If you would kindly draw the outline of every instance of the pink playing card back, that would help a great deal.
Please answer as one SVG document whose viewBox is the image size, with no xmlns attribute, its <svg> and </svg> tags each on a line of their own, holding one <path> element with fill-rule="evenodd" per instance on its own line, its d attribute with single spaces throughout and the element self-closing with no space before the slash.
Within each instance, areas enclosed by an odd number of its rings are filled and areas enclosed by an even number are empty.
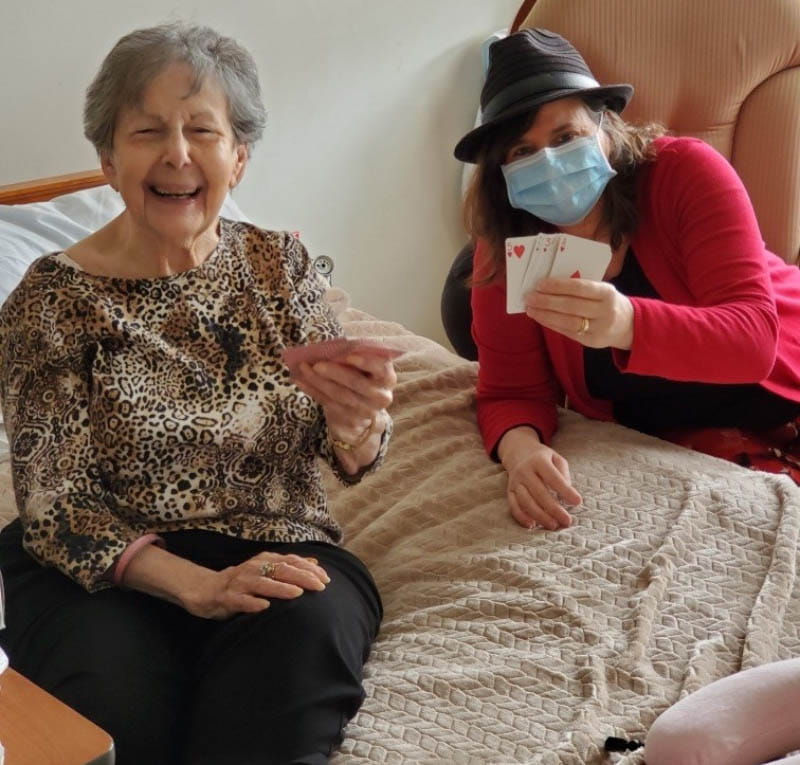
<svg viewBox="0 0 800 765">
<path fill-rule="evenodd" d="M 290 369 L 296 368 L 300 363 L 305 362 L 312 364 L 325 360 L 333 360 L 342 358 L 354 353 L 361 353 L 376 356 L 387 359 L 394 359 L 401 355 L 403 351 L 369 339 L 340 337 L 329 340 L 289 347 L 282 350 L 281 355 L 284 362 Z"/>
</svg>

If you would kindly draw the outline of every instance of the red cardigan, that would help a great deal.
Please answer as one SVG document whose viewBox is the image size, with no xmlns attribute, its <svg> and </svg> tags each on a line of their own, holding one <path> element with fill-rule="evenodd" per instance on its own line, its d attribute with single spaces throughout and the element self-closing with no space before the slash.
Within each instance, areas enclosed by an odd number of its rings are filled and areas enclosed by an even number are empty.
<svg viewBox="0 0 800 765">
<path fill-rule="evenodd" d="M 741 181 L 728 162 L 700 139 L 663 137 L 657 140 L 657 159 L 642 170 L 639 186 L 640 224 L 630 243 L 648 280 L 663 299 L 631 298 L 634 310 L 634 336 L 631 351 L 613 351 L 619 370 L 675 380 L 726 384 L 754 382 L 786 398 L 800 402 L 800 270 L 765 249 L 752 206 Z M 480 355 L 477 400 L 478 421 L 487 451 L 492 454 L 501 436 L 511 427 L 532 424 L 549 443 L 558 423 L 556 407 L 566 395 L 571 408 L 594 419 L 613 420 L 611 402 L 591 397 L 586 389 L 582 345 L 537 324 L 524 314 L 508 315 L 505 310 L 505 282 L 503 278 L 488 286 L 472 288 L 473 334 Z M 475 255 L 475 274 L 486 264 L 486 247 L 479 241 Z"/>
</svg>

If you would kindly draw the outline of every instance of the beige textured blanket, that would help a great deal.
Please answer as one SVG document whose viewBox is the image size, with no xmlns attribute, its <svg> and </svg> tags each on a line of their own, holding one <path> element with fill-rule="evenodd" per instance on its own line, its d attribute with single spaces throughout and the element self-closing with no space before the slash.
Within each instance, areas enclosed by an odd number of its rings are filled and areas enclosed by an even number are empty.
<svg viewBox="0 0 800 765">
<path fill-rule="evenodd" d="M 344 489 L 329 482 L 335 512 L 347 529 L 346 545 L 370 566 L 384 598 L 385 620 L 366 670 L 367 700 L 349 727 L 337 763 L 383 762 L 490 763 L 641 763 L 641 753 L 605 760 L 601 748 L 608 734 L 642 739 L 659 712 L 704 684 L 742 668 L 799 654 L 800 601 L 796 575 L 800 492 L 788 478 L 753 472 L 613 425 L 589 421 L 565 411 L 555 446 L 570 460 L 573 480 L 586 500 L 572 528 L 555 533 L 524 531 L 513 522 L 506 507 L 504 473 L 485 456 L 476 429 L 472 396 L 476 368 L 431 342 L 352 310 L 340 314 L 349 335 L 383 337 L 409 351 L 398 363 L 400 378 L 393 413 L 397 427 L 386 466 L 359 486 Z"/>
<path fill-rule="evenodd" d="M 800 654 L 800 600 L 796 576 L 800 491 L 788 479 L 750 471 L 617 427 L 564 412 L 556 446 L 570 461 L 573 479 L 586 500 L 572 528 L 557 533 L 524 531 L 508 515 L 503 471 L 486 457 L 477 433 L 472 401 L 476 366 L 460 360 L 434 343 L 346 307 L 340 294 L 339 310 L 348 335 L 382 337 L 409 351 L 398 363 L 400 381 L 393 410 L 397 428 L 385 467 L 356 487 L 343 488 L 328 477 L 334 511 L 347 529 L 346 545 L 369 565 L 384 596 L 385 620 L 364 675 L 368 698 L 349 727 L 336 763 L 602 763 L 602 744 L 607 735 L 641 738 L 661 711 L 690 692 L 715 679 L 745 667 Z M 0 514 L 13 514 L 8 464 L 0 465 Z M 636 752 L 615 762 L 641 763 Z"/>
</svg>

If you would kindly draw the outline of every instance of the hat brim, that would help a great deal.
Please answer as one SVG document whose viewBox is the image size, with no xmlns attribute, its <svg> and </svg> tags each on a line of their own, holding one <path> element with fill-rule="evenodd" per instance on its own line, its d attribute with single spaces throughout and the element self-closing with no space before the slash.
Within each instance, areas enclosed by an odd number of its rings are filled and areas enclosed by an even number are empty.
<svg viewBox="0 0 800 765">
<path fill-rule="evenodd" d="M 628 84 L 614 85 L 583 89 L 568 88 L 541 93 L 516 103 L 486 123 L 482 124 L 465 135 L 455 147 L 454 154 L 457 159 L 463 162 L 475 163 L 485 141 L 495 128 L 507 121 L 546 103 L 568 97 L 578 97 L 584 99 L 594 99 L 604 102 L 608 108 L 618 113 L 622 112 L 632 97 L 634 88 Z"/>
</svg>

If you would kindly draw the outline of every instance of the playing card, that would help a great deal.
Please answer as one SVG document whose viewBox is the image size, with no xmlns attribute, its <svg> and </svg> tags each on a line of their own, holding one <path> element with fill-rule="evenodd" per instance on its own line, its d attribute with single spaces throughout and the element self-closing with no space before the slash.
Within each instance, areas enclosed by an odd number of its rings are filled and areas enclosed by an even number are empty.
<svg viewBox="0 0 800 765">
<path fill-rule="evenodd" d="M 506 238 L 506 273 L 507 313 L 521 313 L 525 311 L 524 297 L 539 281 L 549 275 L 556 255 L 558 245 L 564 236 L 559 234 L 541 234 L 531 236 Z"/>
<path fill-rule="evenodd" d="M 558 278 L 578 278 L 601 281 L 609 264 L 612 254 L 608 244 L 570 235 L 559 235 L 562 241 L 559 243 L 555 258 L 549 275 Z"/>
<path fill-rule="evenodd" d="M 529 264 L 533 244 L 536 237 L 513 237 L 505 240 L 506 250 L 506 281 L 507 313 L 519 313 L 524 311 L 524 306 L 522 302 L 523 288 L 523 279 Z"/>
<path fill-rule="evenodd" d="M 364 338 L 353 338 L 339 337 L 333 339 L 284 348 L 281 352 L 282 359 L 293 373 L 303 361 L 313 365 L 319 361 L 341 359 L 353 353 L 376 356 L 386 359 L 394 359 L 401 355 L 404 351 L 387 346 L 377 341 Z"/>
<path fill-rule="evenodd" d="M 540 234 L 534 237 L 535 241 L 532 250 L 529 266 L 523 279 L 522 297 L 532 290 L 539 281 L 550 274 L 556 256 L 559 243 L 563 237 L 557 234 Z"/>
</svg>

